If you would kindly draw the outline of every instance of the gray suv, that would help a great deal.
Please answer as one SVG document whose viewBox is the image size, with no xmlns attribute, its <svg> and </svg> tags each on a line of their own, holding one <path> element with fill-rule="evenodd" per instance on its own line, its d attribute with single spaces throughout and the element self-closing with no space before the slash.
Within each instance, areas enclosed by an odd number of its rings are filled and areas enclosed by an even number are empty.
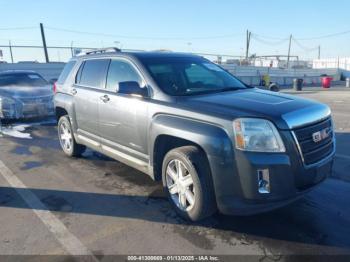
<svg viewBox="0 0 350 262">
<path fill-rule="evenodd" d="M 217 65 L 199 56 L 169 52 L 122 52 L 118 48 L 92 51 L 71 59 L 64 69 L 56 85 L 55 103 L 59 140 L 65 154 L 74 157 L 81 155 L 87 146 L 147 174 L 153 179 L 162 182 L 166 193 L 178 214 L 187 219 L 196 221 L 209 216 L 218 210 L 223 214 L 248 215 L 273 209 L 290 203 L 326 179 L 331 174 L 335 148 L 335 140 L 330 109 L 326 105 L 292 96 L 261 90 L 246 85 Z"/>
</svg>

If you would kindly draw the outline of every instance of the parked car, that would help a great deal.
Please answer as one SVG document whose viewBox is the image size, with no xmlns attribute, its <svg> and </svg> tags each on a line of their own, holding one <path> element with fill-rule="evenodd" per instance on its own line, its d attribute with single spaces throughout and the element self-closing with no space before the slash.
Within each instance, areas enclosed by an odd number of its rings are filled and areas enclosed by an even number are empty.
<svg viewBox="0 0 350 262">
<path fill-rule="evenodd" d="M 262 212 L 286 205 L 304 194 L 326 179 L 331 173 L 335 149 L 335 141 L 330 109 L 326 105 L 293 96 L 257 89 L 246 85 L 229 73 L 204 58 L 192 55 L 167 52 L 124 52 L 106 49 L 88 53 L 71 59 L 64 69 L 58 81 L 55 97 L 55 108 L 58 121 L 58 135 L 63 152 L 69 156 L 79 156 L 89 147 L 135 168 L 162 182 L 166 193 L 175 210 L 184 218 L 195 221 L 208 217 L 217 210 L 225 214 L 248 215 Z"/>
<path fill-rule="evenodd" d="M 13 70 L 0 73 L 0 118 L 7 119 L 18 119 L 42 117 L 52 116 L 54 115 L 53 96 L 53 90 L 52 85 L 48 82 L 40 75 L 33 71 Z"/>
</svg>

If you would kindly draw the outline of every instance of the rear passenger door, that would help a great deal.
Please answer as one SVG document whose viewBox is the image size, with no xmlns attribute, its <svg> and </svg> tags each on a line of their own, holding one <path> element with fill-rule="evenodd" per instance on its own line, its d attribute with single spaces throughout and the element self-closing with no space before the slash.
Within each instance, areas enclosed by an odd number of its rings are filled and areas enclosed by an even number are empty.
<svg viewBox="0 0 350 262">
<path fill-rule="evenodd" d="M 82 139 L 86 138 L 94 140 L 95 142 L 99 142 L 99 129 L 98 116 L 99 118 L 98 109 L 99 98 L 103 95 L 107 71 L 110 61 L 109 59 L 91 59 L 83 62 L 80 67 L 76 76 L 75 83 L 71 91 L 74 98 L 75 112 L 75 116 L 78 135 L 82 136 Z"/>
<path fill-rule="evenodd" d="M 99 101 L 99 118 L 101 142 L 103 150 L 110 151 L 115 154 L 123 153 L 135 158 L 144 162 L 148 162 L 147 138 L 148 134 L 148 99 L 145 97 L 137 97 L 129 94 L 122 94 L 118 92 L 118 87 L 120 82 L 125 82 L 129 81 L 138 82 L 140 86 L 146 88 L 145 82 L 140 72 L 133 63 L 123 58 L 115 58 L 111 60 L 107 76 L 105 98 Z"/>
</svg>

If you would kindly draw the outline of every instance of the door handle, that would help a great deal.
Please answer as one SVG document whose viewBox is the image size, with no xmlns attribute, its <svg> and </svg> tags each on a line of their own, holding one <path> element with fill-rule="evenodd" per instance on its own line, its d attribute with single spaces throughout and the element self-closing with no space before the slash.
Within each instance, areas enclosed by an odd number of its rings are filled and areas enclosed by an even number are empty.
<svg viewBox="0 0 350 262">
<path fill-rule="evenodd" d="M 72 95 L 76 95 L 77 94 L 77 90 L 76 89 L 72 89 L 71 92 Z"/>
<path fill-rule="evenodd" d="M 103 95 L 105 96 L 101 96 L 100 98 L 104 103 L 108 103 L 106 102 L 110 101 L 110 99 L 108 95 Z"/>
</svg>

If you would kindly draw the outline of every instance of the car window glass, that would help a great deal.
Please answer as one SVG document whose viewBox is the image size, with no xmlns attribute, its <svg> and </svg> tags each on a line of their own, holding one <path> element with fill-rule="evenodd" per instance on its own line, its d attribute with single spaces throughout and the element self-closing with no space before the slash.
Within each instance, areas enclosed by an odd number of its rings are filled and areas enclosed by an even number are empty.
<svg viewBox="0 0 350 262">
<path fill-rule="evenodd" d="M 58 84 L 64 84 L 64 83 L 66 80 L 69 74 L 74 66 L 76 62 L 77 61 L 71 61 L 67 63 L 64 68 L 59 77 L 57 81 Z"/>
<path fill-rule="evenodd" d="M 185 72 L 189 82 L 192 84 L 196 83 L 200 83 L 206 85 L 213 85 L 220 86 L 220 87 L 224 86 L 224 82 L 207 68 L 201 65 L 196 64 L 192 64 L 190 67 L 185 70 Z"/>
<path fill-rule="evenodd" d="M 104 86 L 107 70 L 109 63 L 110 60 L 106 59 L 95 59 L 91 60 L 86 60 L 82 69 L 80 78 L 81 79 L 77 78 L 79 84 L 84 86 L 100 88 L 104 88 Z M 77 76 L 78 77 L 79 75 L 79 71 Z"/>
<path fill-rule="evenodd" d="M 133 66 L 129 63 L 124 61 L 116 60 L 112 60 L 109 67 L 107 78 L 106 88 L 111 91 L 117 91 L 118 89 L 118 85 L 120 82 L 133 81 L 137 82 L 142 86 L 143 86 L 142 79 L 139 74 Z"/>
<path fill-rule="evenodd" d="M 141 62 L 160 88 L 167 94 L 177 96 L 192 95 L 212 93 L 231 91 L 239 89 L 244 89 L 248 87 L 228 72 L 215 64 L 203 58 L 197 57 L 176 57 L 168 56 L 160 57 L 146 56 L 139 58 Z"/>
<path fill-rule="evenodd" d="M 75 84 L 79 84 L 80 82 L 82 72 L 85 62 L 83 62 L 80 66 L 75 78 Z"/>
<path fill-rule="evenodd" d="M 34 73 L 12 73 L 14 74 L 8 73 L 10 74 L 1 74 L 0 77 L 0 86 L 25 86 L 38 87 L 48 85 L 48 82 L 44 79 L 38 74 Z"/>
</svg>

